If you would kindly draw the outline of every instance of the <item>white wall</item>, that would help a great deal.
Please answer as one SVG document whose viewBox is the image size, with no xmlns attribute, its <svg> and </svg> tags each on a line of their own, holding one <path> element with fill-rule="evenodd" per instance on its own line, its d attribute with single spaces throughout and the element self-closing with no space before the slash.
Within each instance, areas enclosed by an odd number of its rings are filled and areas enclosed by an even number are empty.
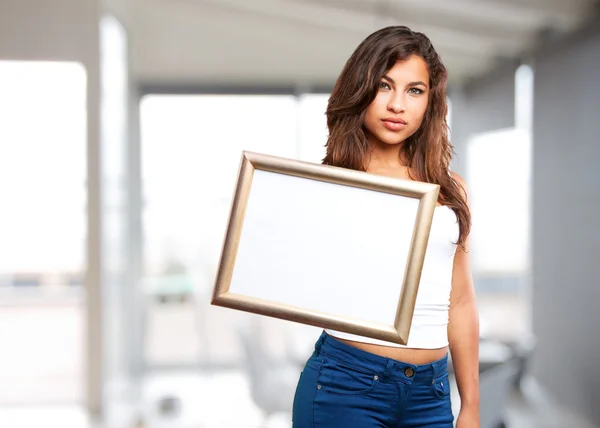
<svg viewBox="0 0 600 428">
<path fill-rule="evenodd" d="M 554 43 L 535 57 L 533 180 L 533 273 L 533 329 L 538 344 L 531 367 L 538 380 L 560 403 L 580 412 L 596 424 L 600 426 L 600 331 L 600 311 L 600 228 L 597 223 L 600 216 L 600 134 L 598 127 L 600 116 L 600 26 L 561 44 Z"/>
</svg>

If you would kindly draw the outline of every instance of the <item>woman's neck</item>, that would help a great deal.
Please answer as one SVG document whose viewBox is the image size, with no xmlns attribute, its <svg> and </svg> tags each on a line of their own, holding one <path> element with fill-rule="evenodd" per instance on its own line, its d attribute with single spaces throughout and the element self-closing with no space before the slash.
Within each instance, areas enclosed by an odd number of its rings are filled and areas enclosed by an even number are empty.
<svg viewBox="0 0 600 428">
<path fill-rule="evenodd" d="M 366 167 L 367 171 L 376 170 L 407 170 L 407 162 L 401 150 L 402 145 L 401 143 L 392 145 L 379 142 L 379 143 L 369 141 L 369 150 L 366 161 Z"/>
</svg>

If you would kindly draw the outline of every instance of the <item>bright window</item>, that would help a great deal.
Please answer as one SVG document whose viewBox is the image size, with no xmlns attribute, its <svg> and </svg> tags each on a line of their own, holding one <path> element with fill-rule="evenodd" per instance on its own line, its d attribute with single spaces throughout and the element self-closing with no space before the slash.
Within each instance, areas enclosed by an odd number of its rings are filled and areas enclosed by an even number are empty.
<svg viewBox="0 0 600 428">
<path fill-rule="evenodd" d="M 74 63 L 0 61 L 0 300 L 0 331 L 2 335 L 2 351 L 0 355 L 0 404 L 42 403 L 47 404 L 79 401 L 83 399 L 83 354 L 84 324 L 80 288 L 70 286 L 82 283 L 85 258 L 86 219 L 86 74 L 83 67 Z"/>
</svg>

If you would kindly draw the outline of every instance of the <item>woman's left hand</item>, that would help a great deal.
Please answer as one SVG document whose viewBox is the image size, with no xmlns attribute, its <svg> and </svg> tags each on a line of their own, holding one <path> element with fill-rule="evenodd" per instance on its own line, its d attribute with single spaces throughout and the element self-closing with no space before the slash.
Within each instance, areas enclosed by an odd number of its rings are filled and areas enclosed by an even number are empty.
<svg viewBox="0 0 600 428">
<path fill-rule="evenodd" d="M 456 428 L 480 428 L 480 423 L 479 412 L 475 409 L 470 409 L 461 409 L 457 419 Z"/>
</svg>

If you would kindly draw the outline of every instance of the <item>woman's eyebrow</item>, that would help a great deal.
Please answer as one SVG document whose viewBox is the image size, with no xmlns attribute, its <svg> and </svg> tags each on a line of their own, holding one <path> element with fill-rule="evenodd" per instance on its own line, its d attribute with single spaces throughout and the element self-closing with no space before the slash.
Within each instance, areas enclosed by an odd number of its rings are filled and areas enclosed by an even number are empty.
<svg viewBox="0 0 600 428">
<path fill-rule="evenodd" d="M 407 86 L 424 86 L 426 89 L 428 86 L 425 82 L 421 81 L 414 81 L 409 83 L 408 82 Z M 395 85 L 396 82 L 390 77 L 387 75 L 385 75 L 381 78 L 385 80 L 386 80 L 392 84 Z"/>
<path fill-rule="evenodd" d="M 418 86 L 420 85 L 425 87 L 429 86 L 427 84 L 421 81 L 414 81 L 416 82 L 411 82 L 406 86 Z"/>
</svg>

